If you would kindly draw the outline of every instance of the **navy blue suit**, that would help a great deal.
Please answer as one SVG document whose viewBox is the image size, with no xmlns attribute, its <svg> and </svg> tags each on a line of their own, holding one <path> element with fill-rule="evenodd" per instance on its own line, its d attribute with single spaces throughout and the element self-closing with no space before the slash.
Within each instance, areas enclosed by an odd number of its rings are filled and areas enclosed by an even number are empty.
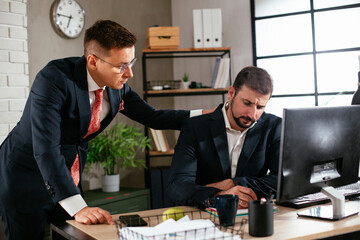
<svg viewBox="0 0 360 240">
<path fill-rule="evenodd" d="M 207 198 L 220 191 L 219 189 L 211 187 L 205 187 L 205 185 L 231 178 L 231 170 L 225 123 L 222 111 L 222 104 L 212 113 L 192 118 L 185 121 L 178 140 L 171 166 L 170 182 L 168 187 L 169 197 L 178 205 L 196 205 L 201 206 Z M 275 116 L 264 112 L 253 128 L 249 129 L 246 136 L 242 151 L 238 160 L 236 175 L 233 179 L 235 184 L 251 188 L 256 194 L 258 198 L 267 196 L 270 190 L 276 192 L 280 145 L 281 123 L 281 118 Z M 270 171 L 267 176 L 268 169 Z"/>
<path fill-rule="evenodd" d="M 49 62 L 37 75 L 33 84 L 21 119 L 5 140 L 0 148 L 0 209 L 6 222 L 14 216 L 19 223 L 16 227 L 20 231 L 30 230 L 36 235 L 36 230 L 28 222 L 32 220 L 36 226 L 45 224 L 45 218 L 56 219 L 63 217 L 52 213 L 59 201 L 79 193 L 79 189 L 75 185 L 69 171 L 78 152 L 80 163 L 80 173 L 84 168 L 87 155 L 88 141 L 96 136 L 108 126 L 119 110 L 120 102 L 124 101 L 122 113 L 128 117 L 143 124 L 156 129 L 180 129 L 183 120 L 189 117 L 189 111 L 157 110 L 151 107 L 136 94 L 126 83 L 121 90 L 116 90 L 106 87 L 110 105 L 110 113 L 101 123 L 100 130 L 83 139 L 87 132 L 90 123 L 91 113 L 87 80 L 86 61 L 85 57 L 72 57 Z"/>
</svg>

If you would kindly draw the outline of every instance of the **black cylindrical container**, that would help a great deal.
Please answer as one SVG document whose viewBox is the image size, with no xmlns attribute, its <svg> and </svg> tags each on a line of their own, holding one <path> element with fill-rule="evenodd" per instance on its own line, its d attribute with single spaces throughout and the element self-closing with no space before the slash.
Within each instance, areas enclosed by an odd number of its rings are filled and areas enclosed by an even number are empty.
<svg viewBox="0 0 360 240">
<path fill-rule="evenodd" d="M 273 203 L 271 202 L 267 202 L 261 203 L 259 199 L 254 201 L 250 201 L 249 204 L 248 208 L 249 228 L 249 234 L 252 236 L 258 237 L 262 237 L 269 236 L 273 234 Z"/>
</svg>

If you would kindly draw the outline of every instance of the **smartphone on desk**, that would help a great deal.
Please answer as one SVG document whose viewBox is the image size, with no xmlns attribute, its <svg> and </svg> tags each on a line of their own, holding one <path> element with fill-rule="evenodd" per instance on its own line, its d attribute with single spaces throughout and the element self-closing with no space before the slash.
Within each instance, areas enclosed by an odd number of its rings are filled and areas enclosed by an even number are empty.
<svg viewBox="0 0 360 240">
<path fill-rule="evenodd" d="M 129 227 L 142 226 L 146 226 L 147 224 L 147 222 L 142 219 L 139 215 L 135 214 L 133 215 L 127 215 L 119 216 L 120 221 L 124 223 L 125 224 Z"/>
</svg>

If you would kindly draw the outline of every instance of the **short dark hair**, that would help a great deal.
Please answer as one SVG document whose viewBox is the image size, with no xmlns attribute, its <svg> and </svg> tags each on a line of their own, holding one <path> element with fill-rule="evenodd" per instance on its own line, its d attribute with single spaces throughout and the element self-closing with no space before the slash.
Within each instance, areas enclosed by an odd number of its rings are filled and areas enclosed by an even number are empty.
<svg viewBox="0 0 360 240">
<path fill-rule="evenodd" d="M 85 56 L 89 55 L 87 47 L 91 41 L 96 41 L 100 46 L 106 50 L 109 50 L 115 48 L 126 48 L 134 46 L 137 41 L 137 37 L 127 29 L 119 24 L 113 21 L 109 20 L 102 20 L 100 19 L 94 23 L 94 25 L 87 29 L 85 33 L 84 42 L 84 48 Z"/>
<path fill-rule="evenodd" d="M 250 88 L 264 95 L 268 94 L 272 95 L 273 89 L 273 82 L 271 77 L 266 70 L 263 69 L 258 67 L 253 66 L 250 66 L 243 68 L 238 74 L 234 82 L 233 86 L 235 89 L 235 96 L 244 84 L 245 85 Z"/>
</svg>

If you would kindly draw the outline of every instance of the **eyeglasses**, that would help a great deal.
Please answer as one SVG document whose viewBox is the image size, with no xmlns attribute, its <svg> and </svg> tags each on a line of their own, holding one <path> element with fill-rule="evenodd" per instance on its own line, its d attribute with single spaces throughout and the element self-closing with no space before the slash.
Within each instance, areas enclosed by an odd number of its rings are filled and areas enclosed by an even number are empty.
<svg viewBox="0 0 360 240">
<path fill-rule="evenodd" d="M 130 63 L 126 63 L 119 66 L 116 66 L 111 63 L 104 60 L 105 59 L 100 58 L 93 54 L 93 56 L 94 56 L 104 62 L 109 64 L 114 67 L 119 69 L 120 70 L 120 74 L 122 74 L 126 68 L 127 69 L 128 67 L 132 68 L 132 67 L 136 61 L 136 58 L 133 59 Z"/>
</svg>

